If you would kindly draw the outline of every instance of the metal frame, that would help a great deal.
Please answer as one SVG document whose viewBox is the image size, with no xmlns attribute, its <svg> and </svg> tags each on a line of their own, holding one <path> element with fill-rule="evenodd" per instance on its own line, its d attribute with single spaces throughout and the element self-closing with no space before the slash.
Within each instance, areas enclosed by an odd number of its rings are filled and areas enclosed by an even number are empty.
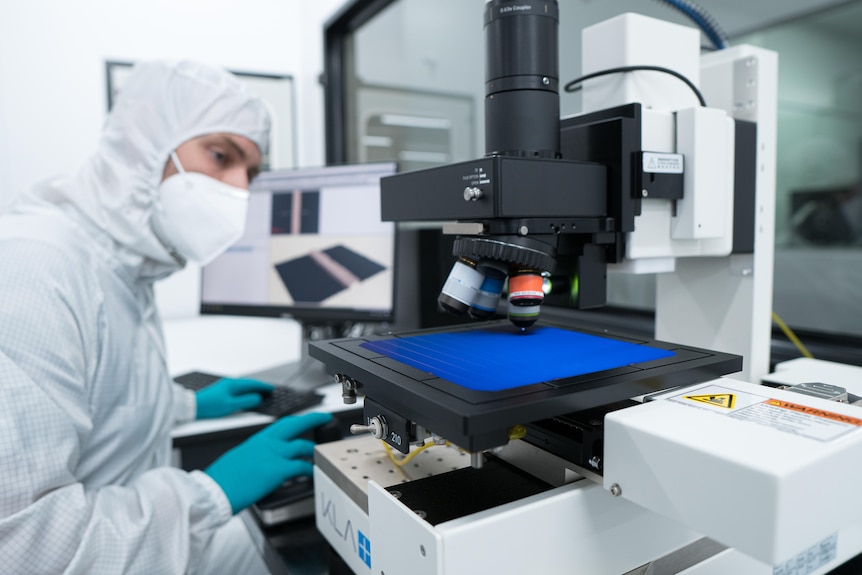
<svg viewBox="0 0 862 575">
<path fill-rule="evenodd" d="M 349 36 L 370 19 L 396 0 L 354 0 L 347 3 L 324 24 L 324 71 L 322 77 L 324 89 L 325 135 L 326 164 L 338 164 L 347 162 L 346 133 L 347 104 L 346 75 L 352 66 L 351 56 L 349 52 L 350 44 Z"/>
<path fill-rule="evenodd" d="M 739 370 L 742 364 L 741 357 L 691 347 L 648 340 L 638 341 L 608 333 L 596 335 L 675 351 L 674 357 L 551 382 L 546 382 L 499 392 L 473 391 L 363 348 L 363 337 L 309 343 L 309 355 L 324 362 L 335 372 L 349 376 L 367 396 L 365 400 L 366 416 L 384 413 L 391 429 L 398 428 L 399 440 L 411 433 L 409 426 L 400 428 L 411 421 L 473 453 L 507 444 L 509 428 L 527 421 L 535 421 L 560 414 L 588 409 L 660 390 L 694 383 Z M 423 334 L 456 330 L 476 330 L 509 322 L 494 322 L 417 332 Z M 407 452 L 407 442 L 397 442 L 387 435 L 386 441 L 394 448 Z M 408 336 L 410 332 L 385 336 L 394 338 Z"/>
</svg>

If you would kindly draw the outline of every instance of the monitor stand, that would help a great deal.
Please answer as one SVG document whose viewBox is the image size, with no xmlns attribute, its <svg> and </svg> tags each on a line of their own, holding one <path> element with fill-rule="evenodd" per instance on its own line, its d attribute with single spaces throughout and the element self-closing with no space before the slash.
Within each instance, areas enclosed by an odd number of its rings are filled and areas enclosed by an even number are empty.
<svg viewBox="0 0 862 575">
<path fill-rule="evenodd" d="M 318 323 L 302 322 L 303 340 L 301 346 L 301 354 L 298 360 L 249 374 L 245 376 L 277 385 L 285 385 L 298 390 L 311 390 L 335 382 L 335 374 L 328 371 L 327 366 L 322 362 L 309 356 L 307 351 L 309 342 L 350 337 L 359 337 L 388 330 L 388 326 L 384 326 L 379 323 L 351 322 L 324 322 Z"/>
</svg>

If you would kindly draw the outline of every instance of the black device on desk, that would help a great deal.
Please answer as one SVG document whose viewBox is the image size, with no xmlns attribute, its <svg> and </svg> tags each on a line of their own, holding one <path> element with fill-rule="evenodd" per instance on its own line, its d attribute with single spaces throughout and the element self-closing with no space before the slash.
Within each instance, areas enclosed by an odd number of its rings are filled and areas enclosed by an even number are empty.
<svg viewBox="0 0 862 575">
<path fill-rule="evenodd" d="M 312 391 L 302 391 L 283 386 L 276 385 L 271 393 L 263 395 L 263 400 L 261 404 L 250 410 L 275 417 L 280 417 L 294 413 L 321 403 L 324 397 L 323 395 Z M 223 376 L 202 372 L 191 372 L 175 377 L 174 381 L 193 391 L 197 391 L 209 385 L 222 378 Z"/>
<path fill-rule="evenodd" d="M 270 494 L 254 504 L 252 508 L 262 524 L 268 527 L 296 519 L 310 516 L 314 514 L 314 492 L 313 479 L 308 476 L 298 476 L 287 481 Z"/>
</svg>

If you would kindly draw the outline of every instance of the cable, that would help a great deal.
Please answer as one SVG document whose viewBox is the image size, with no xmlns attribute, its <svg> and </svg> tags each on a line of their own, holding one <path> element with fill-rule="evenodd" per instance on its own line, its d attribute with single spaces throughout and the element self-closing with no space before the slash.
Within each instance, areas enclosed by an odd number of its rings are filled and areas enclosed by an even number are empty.
<svg viewBox="0 0 862 575">
<path fill-rule="evenodd" d="M 574 92 L 581 89 L 580 84 L 587 80 L 606 75 L 618 73 L 624 73 L 636 71 L 654 71 L 669 74 L 683 81 L 695 94 L 701 106 L 706 107 L 706 103 L 702 94 L 699 90 L 690 80 L 680 73 L 670 69 L 658 66 L 645 66 L 629 66 L 612 68 L 588 74 L 571 81 L 564 86 L 565 92 Z"/>
<path fill-rule="evenodd" d="M 384 447 L 388 456 L 392 463 L 398 467 L 401 467 L 405 465 L 419 453 L 427 448 L 437 445 L 432 442 L 426 443 L 419 447 L 413 450 L 407 455 L 401 459 L 397 459 L 394 454 L 391 447 L 384 441 L 382 441 Z"/>
<path fill-rule="evenodd" d="M 809 358 L 813 358 L 813 356 L 796 335 L 778 315 L 773 310 L 772 315 L 772 319 L 779 327 L 788 339 L 794 344 L 804 357 Z"/>
<path fill-rule="evenodd" d="M 720 27 L 717 22 L 706 10 L 699 6 L 688 0 L 657 0 L 661 3 L 664 3 L 678 10 L 691 19 L 704 33 L 709 39 L 716 49 L 720 50 L 727 48 L 729 44 L 726 35 Z"/>
</svg>

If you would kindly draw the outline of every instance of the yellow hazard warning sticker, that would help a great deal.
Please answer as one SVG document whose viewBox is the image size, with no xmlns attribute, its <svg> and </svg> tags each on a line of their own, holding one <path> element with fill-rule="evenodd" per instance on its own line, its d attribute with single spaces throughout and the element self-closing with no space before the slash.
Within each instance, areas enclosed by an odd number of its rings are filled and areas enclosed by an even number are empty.
<svg viewBox="0 0 862 575">
<path fill-rule="evenodd" d="M 683 396 L 684 399 L 704 403 L 711 405 L 728 409 L 732 409 L 735 403 L 736 395 L 732 393 L 724 393 L 720 394 L 707 394 L 689 395 Z"/>
<path fill-rule="evenodd" d="M 712 408 L 712 411 L 726 414 L 765 400 L 769 396 L 763 396 L 713 384 L 708 384 L 697 388 L 684 390 L 668 399 L 695 407 Z"/>
<path fill-rule="evenodd" d="M 739 420 L 755 423 L 783 432 L 802 436 L 819 441 L 831 441 L 853 431 L 862 430 L 862 418 L 845 415 L 836 410 L 808 406 L 801 402 L 776 399 L 771 388 L 751 386 L 752 391 L 760 392 L 755 393 L 712 384 L 707 384 L 700 387 L 685 390 L 675 395 L 667 397 L 668 400 L 692 407 L 701 408 Z"/>
</svg>

